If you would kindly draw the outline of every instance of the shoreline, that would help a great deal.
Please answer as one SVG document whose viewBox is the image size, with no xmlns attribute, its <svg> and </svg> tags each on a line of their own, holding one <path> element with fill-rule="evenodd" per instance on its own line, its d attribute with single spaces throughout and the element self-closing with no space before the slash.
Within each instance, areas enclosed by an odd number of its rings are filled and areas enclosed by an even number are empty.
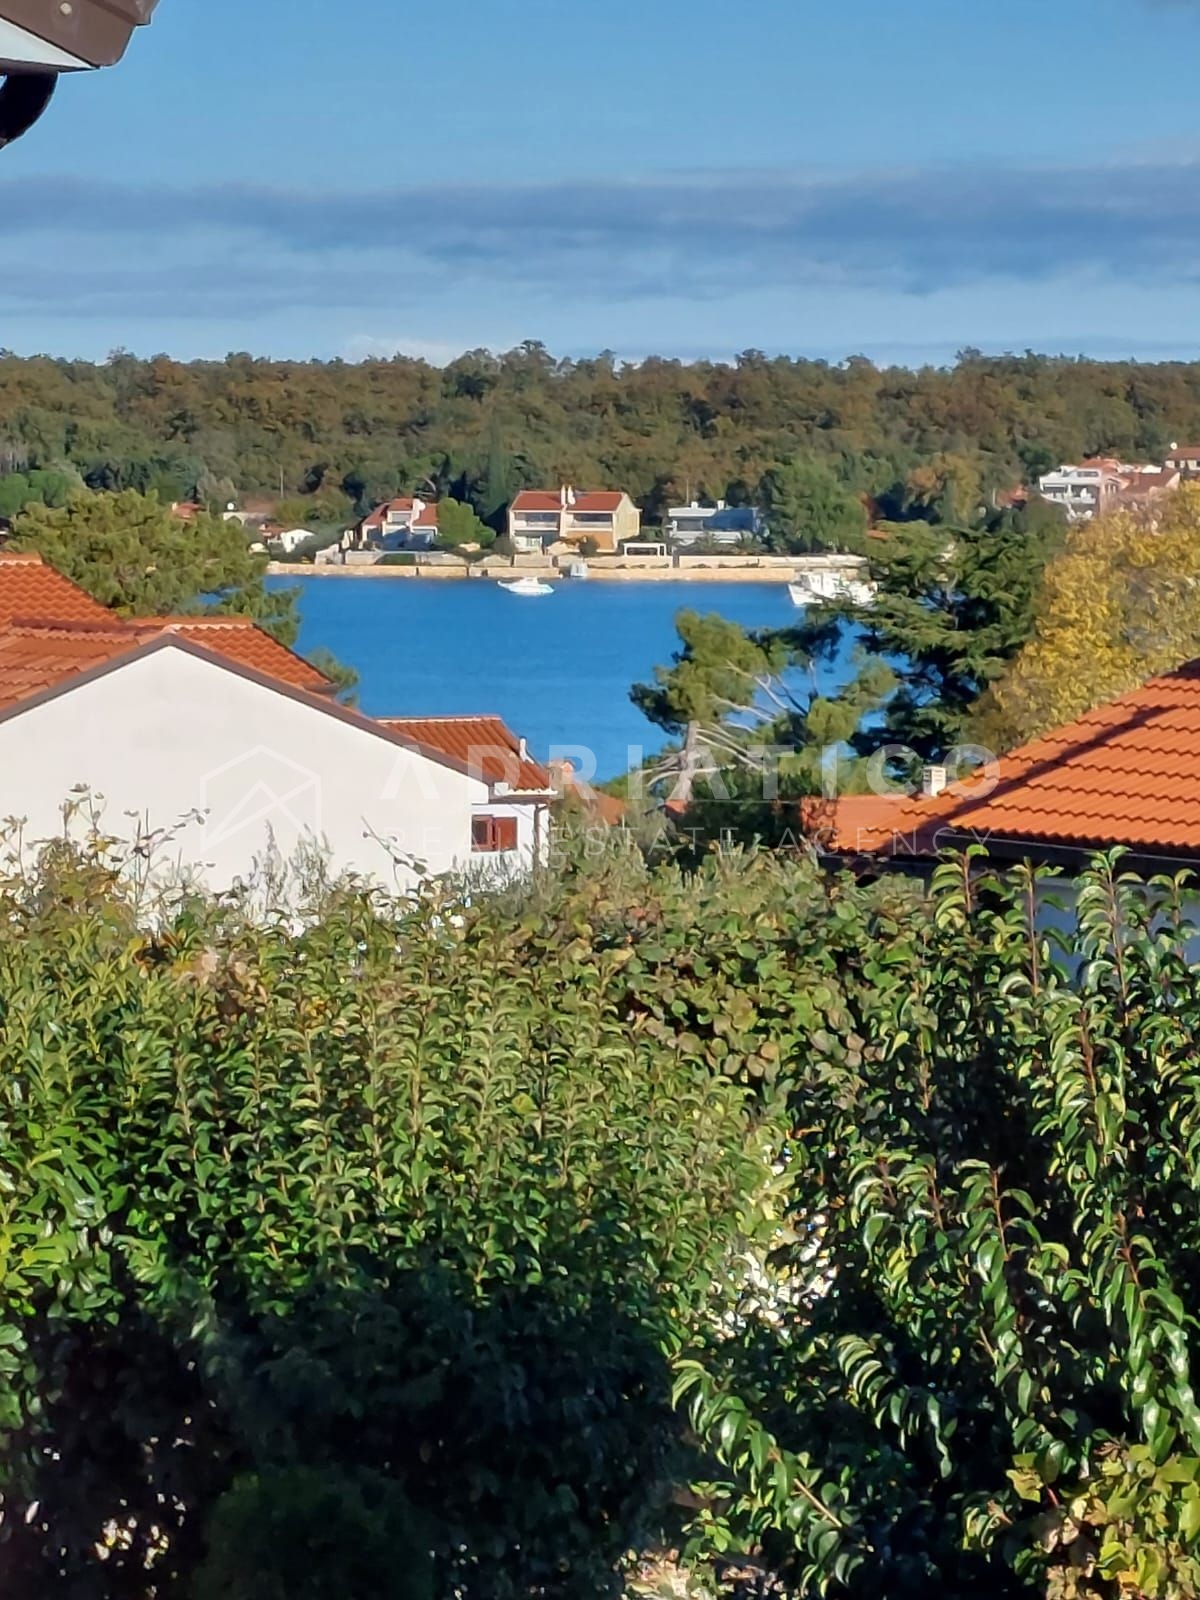
<svg viewBox="0 0 1200 1600">
<path fill-rule="evenodd" d="M 268 563 L 267 575 L 272 577 L 354 579 L 397 579 L 411 581 L 498 583 L 529 577 L 576 587 L 582 580 L 573 579 L 554 568 L 518 568 L 475 573 L 471 571 L 435 566 L 420 567 L 367 565 L 350 567 L 279 562 Z M 587 582 L 764 583 L 778 586 L 793 581 L 793 571 L 767 568 L 721 568 L 700 567 L 692 569 L 658 568 L 590 569 Z"/>
</svg>

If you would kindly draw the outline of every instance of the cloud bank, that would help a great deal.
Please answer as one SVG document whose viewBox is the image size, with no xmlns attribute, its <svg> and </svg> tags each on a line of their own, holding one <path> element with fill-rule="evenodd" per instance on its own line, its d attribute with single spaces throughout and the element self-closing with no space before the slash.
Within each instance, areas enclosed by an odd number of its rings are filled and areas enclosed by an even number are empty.
<svg viewBox="0 0 1200 1600">
<path fill-rule="evenodd" d="M 55 178 L 0 181 L 0 305 L 11 315 L 54 306 L 60 314 L 214 317 L 291 309 L 370 311 L 459 288 L 525 297 L 550 294 L 601 303 L 662 298 L 703 302 L 743 293 L 827 288 L 881 290 L 919 297 L 1001 280 L 1029 285 L 1078 276 L 1120 284 L 1193 284 L 1200 275 L 1200 160 L 1070 168 L 953 167 L 851 172 L 698 172 L 651 179 L 420 188 L 328 193 L 242 185 L 167 188 Z"/>
</svg>

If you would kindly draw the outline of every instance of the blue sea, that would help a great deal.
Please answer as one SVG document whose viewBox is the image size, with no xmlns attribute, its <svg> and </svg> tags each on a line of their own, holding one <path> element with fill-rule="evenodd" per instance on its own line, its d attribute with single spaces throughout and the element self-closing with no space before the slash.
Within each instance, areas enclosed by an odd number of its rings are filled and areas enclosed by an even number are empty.
<svg viewBox="0 0 1200 1600">
<path fill-rule="evenodd" d="M 782 627 L 797 620 L 784 584 L 653 582 L 564 582 L 553 595 L 538 599 L 513 597 L 492 582 L 316 577 L 271 579 L 272 585 L 300 587 L 301 651 L 324 646 L 359 673 L 358 703 L 369 715 L 499 714 L 545 760 L 556 747 L 583 746 L 595 752 L 597 776 L 607 778 L 627 770 L 631 760 L 660 748 L 667 740 L 629 701 L 632 683 L 651 680 L 656 664 L 668 664 L 679 643 L 673 620 L 681 609 L 717 614 L 748 627 Z M 849 640 L 838 660 L 820 672 L 818 685 L 828 693 L 852 676 Z"/>
</svg>

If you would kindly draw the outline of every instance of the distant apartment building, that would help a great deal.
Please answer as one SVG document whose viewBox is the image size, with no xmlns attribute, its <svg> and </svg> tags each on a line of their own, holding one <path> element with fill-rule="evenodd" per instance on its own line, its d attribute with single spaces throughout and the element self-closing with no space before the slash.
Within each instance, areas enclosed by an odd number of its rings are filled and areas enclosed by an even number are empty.
<svg viewBox="0 0 1200 1600">
<path fill-rule="evenodd" d="M 762 535 L 765 530 L 762 516 L 755 507 L 730 507 L 722 500 L 713 505 L 703 505 L 693 500 L 689 505 L 668 508 L 663 532 L 676 546 L 689 546 L 704 541 L 731 547 Z"/>
<path fill-rule="evenodd" d="M 438 535 L 438 509 L 436 503 L 428 503 L 416 497 L 401 497 L 379 505 L 351 531 L 346 542 L 346 548 L 361 550 L 375 549 L 382 552 L 427 549 L 436 542 Z"/>
<path fill-rule="evenodd" d="M 1055 471 L 1044 475 L 1038 479 L 1038 492 L 1044 500 L 1063 507 L 1069 520 L 1073 522 L 1088 520 L 1115 505 L 1122 486 L 1122 471 L 1120 462 L 1107 458 L 1093 458 L 1077 465 L 1063 464 Z"/>
<path fill-rule="evenodd" d="M 567 486 L 557 491 L 522 490 L 513 501 L 508 512 L 508 535 L 516 553 L 540 553 L 556 543 L 581 545 L 585 540 L 592 540 L 599 553 L 614 553 L 625 542 L 638 539 L 641 531 L 641 512 L 625 492 L 579 491 Z"/>
</svg>

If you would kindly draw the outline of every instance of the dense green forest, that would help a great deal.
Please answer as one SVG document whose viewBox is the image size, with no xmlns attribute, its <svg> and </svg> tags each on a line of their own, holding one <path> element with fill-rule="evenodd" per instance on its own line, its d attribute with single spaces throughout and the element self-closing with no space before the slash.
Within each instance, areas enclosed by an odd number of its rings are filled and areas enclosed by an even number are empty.
<svg viewBox="0 0 1200 1600">
<path fill-rule="evenodd" d="M 1200 364 L 1107 363 L 1030 355 L 989 358 L 965 351 L 952 369 L 880 369 L 861 357 L 837 365 L 746 353 L 732 365 L 653 359 L 627 366 L 604 354 L 592 360 L 558 361 L 538 344 L 499 355 L 470 351 L 441 370 L 409 358 L 349 363 L 281 363 L 236 354 L 221 362 L 189 363 L 117 353 L 105 364 L 0 355 L 0 472 L 48 471 L 101 489 L 156 488 L 162 497 L 216 499 L 228 491 L 317 496 L 309 510 L 331 522 L 394 493 L 423 487 L 470 501 L 489 517 L 521 486 L 566 483 L 626 487 L 653 521 L 667 504 L 689 495 L 744 501 L 770 493 L 771 473 L 795 458 L 818 457 L 848 488 L 874 497 L 881 513 L 961 519 L 984 499 L 1056 463 L 1099 451 L 1156 459 L 1173 440 L 1200 434 Z"/>
<path fill-rule="evenodd" d="M 1041 928 L 1046 881 L 947 862 L 926 899 L 898 880 L 867 888 L 770 854 L 712 856 L 693 874 L 621 850 L 495 898 L 435 883 L 414 900 L 320 887 L 307 916 L 247 921 L 234 900 L 138 904 L 113 846 L 0 880 L 0 1589 L 14 1600 L 556 1600 L 613 1597 L 642 1559 L 682 1549 L 692 1580 L 638 1593 L 846 1600 L 1193 1600 L 1200 1588 L 1200 1420 L 1190 1374 L 1197 1336 L 1200 995 L 1184 886 L 1135 883 L 1104 859 L 1079 884 L 1076 928 L 1060 954 Z"/>
</svg>

